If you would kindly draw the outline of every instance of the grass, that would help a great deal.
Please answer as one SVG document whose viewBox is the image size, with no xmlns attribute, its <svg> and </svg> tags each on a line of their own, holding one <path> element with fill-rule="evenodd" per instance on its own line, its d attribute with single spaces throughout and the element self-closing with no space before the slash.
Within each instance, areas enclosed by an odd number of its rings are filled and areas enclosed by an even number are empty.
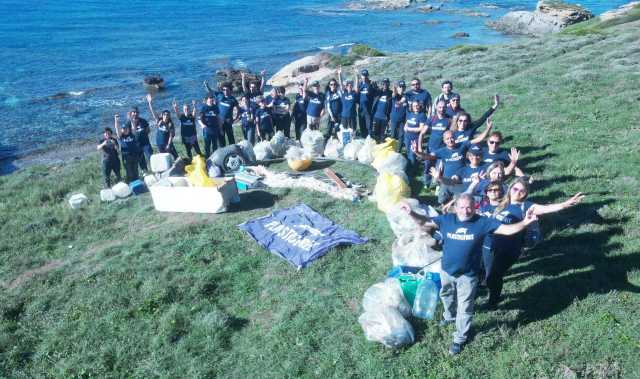
<svg viewBox="0 0 640 379">
<path fill-rule="evenodd" d="M 438 328 L 435 322 L 413 321 L 418 342 L 396 352 L 366 341 L 357 322 L 363 292 L 390 269 L 393 237 L 384 216 L 370 203 L 348 203 L 301 190 L 272 190 L 245 194 L 239 211 L 218 215 L 189 215 L 156 213 L 147 194 L 105 205 L 97 200 L 100 181 L 97 155 L 59 167 L 34 167 L 0 178 L 0 258 L 0 279 L 5 285 L 0 290 L 0 377 L 349 377 L 635 377 L 639 374 L 640 328 L 637 315 L 640 288 L 639 131 L 640 66 L 639 21 L 611 27 L 612 34 L 577 36 L 562 35 L 492 47 L 480 54 L 454 55 L 447 51 L 396 55 L 369 68 L 373 77 L 420 77 L 425 87 L 435 92 L 443 78 L 452 79 L 466 109 L 477 116 L 490 105 L 490 95 L 500 92 L 504 102 L 495 116 L 496 127 L 510 137 L 506 144 L 521 148 L 523 169 L 538 178 L 532 197 L 542 203 L 564 200 L 578 190 L 588 193 L 584 204 L 542 220 L 546 240 L 517 263 L 505 281 L 505 300 L 497 312 L 477 312 L 474 322 L 475 337 L 459 357 L 451 358 L 445 353 L 453 330 Z M 236 228 L 238 223 L 302 201 L 342 225 L 372 239 L 368 244 L 337 249 L 300 272 L 262 249 Z M 349 163 L 336 163 L 331 167 L 353 181 L 373 186 L 375 179 L 371 168 Z M 74 191 L 82 191 L 93 199 L 86 209 L 72 212 L 64 201 Z M 431 202 L 431 194 L 423 192 L 416 195 Z"/>
<path fill-rule="evenodd" d="M 474 45 L 456 45 L 448 49 L 449 52 L 454 52 L 460 55 L 472 53 L 477 52 L 483 52 L 488 50 L 488 46 Z"/>
<path fill-rule="evenodd" d="M 624 15 L 604 21 L 602 21 L 597 17 L 590 20 L 572 25 L 563 30 L 562 33 L 569 35 L 582 36 L 593 34 L 602 34 L 607 33 L 607 29 L 612 28 L 613 26 L 625 24 L 640 20 L 640 5 L 636 5 L 634 8 Z"/>
</svg>

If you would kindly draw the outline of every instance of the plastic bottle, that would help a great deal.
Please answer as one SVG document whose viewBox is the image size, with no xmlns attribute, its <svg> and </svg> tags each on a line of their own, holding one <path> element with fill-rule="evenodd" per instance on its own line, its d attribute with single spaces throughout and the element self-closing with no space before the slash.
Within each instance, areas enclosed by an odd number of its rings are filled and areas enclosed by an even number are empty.
<svg viewBox="0 0 640 379">
<path fill-rule="evenodd" d="M 438 290 L 435 283 L 429 279 L 424 279 L 418 286 L 414 303 L 413 304 L 412 313 L 415 317 L 429 320 L 433 319 L 438 300 Z"/>
</svg>

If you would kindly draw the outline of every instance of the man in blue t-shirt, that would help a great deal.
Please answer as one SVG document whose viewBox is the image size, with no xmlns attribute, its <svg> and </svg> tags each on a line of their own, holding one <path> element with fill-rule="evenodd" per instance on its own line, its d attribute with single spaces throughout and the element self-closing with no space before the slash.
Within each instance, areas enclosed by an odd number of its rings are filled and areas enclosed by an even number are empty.
<svg viewBox="0 0 640 379">
<path fill-rule="evenodd" d="M 358 94 L 359 99 L 358 110 L 358 120 L 361 137 L 371 136 L 373 134 L 372 125 L 372 110 L 373 100 L 376 94 L 375 88 L 372 84 L 369 78 L 369 73 L 367 69 L 363 69 L 360 74 L 361 80 L 356 83 L 356 91 Z"/>
<path fill-rule="evenodd" d="M 357 120 L 356 105 L 359 101 L 358 93 L 354 90 L 354 82 L 351 80 L 347 80 L 343 83 L 341 67 L 339 67 L 337 71 L 338 77 L 339 92 L 341 100 L 341 112 L 340 117 L 343 128 L 347 129 L 351 129 L 355 132 L 357 129 L 356 118 Z"/>
<path fill-rule="evenodd" d="M 440 294 L 444 309 L 442 325 L 455 322 L 456 330 L 453 334 L 453 342 L 449 350 L 452 355 L 459 354 L 467 339 L 473 315 L 475 296 L 477 288 L 483 242 L 485 237 L 491 233 L 503 235 L 513 235 L 521 231 L 538 219 L 532 211 L 528 211 L 524 220 L 514 224 L 502 224 L 497 220 L 475 214 L 476 209 L 473 197 L 468 194 L 462 194 L 455 203 L 455 214 L 445 214 L 430 219 L 412 212 L 410 204 L 401 204 L 402 209 L 425 229 L 437 227 L 442 235 L 443 249 L 441 279 L 442 286 Z"/>
<path fill-rule="evenodd" d="M 453 92 L 453 84 L 450 80 L 446 80 L 442 82 L 441 87 L 442 91 L 440 95 L 436 98 L 435 103 L 436 103 L 441 100 L 445 101 L 445 106 L 448 106 L 449 104 L 450 99 L 455 96 L 459 97 L 458 93 Z"/>
<path fill-rule="evenodd" d="M 467 153 L 468 164 L 458 169 L 454 174 L 449 177 L 444 176 L 443 171 L 431 166 L 430 173 L 434 180 L 439 183 L 438 198 L 438 203 L 443 204 L 449 201 L 455 195 L 463 193 L 470 185 L 474 177 L 480 175 L 484 169 L 481 164 L 482 154 L 482 150 L 478 145 L 473 145 L 468 148 Z"/>
<path fill-rule="evenodd" d="M 404 141 L 404 127 L 407 116 L 407 111 L 408 103 L 405 94 L 406 85 L 403 79 L 393 85 L 391 110 L 390 117 L 390 125 L 391 137 L 398 140 L 398 152 L 401 152 Z M 406 149 L 410 150 L 409 145 Z"/>
<path fill-rule="evenodd" d="M 198 123 L 202 129 L 205 147 L 205 158 L 209 157 L 211 153 L 215 151 L 218 147 L 218 140 L 221 132 L 219 126 L 219 111 L 213 94 L 208 94 L 205 100 L 205 104 L 201 108 L 198 120 Z"/>
<path fill-rule="evenodd" d="M 494 162 L 499 161 L 503 163 L 505 168 L 505 175 L 511 175 L 512 171 L 517 176 L 524 176 L 524 172 L 516 165 L 519 157 L 519 151 L 513 147 L 509 153 L 507 150 L 500 147 L 503 140 L 502 132 L 494 131 L 489 134 L 486 147 L 483 151 L 482 163 L 486 169 L 488 167 Z"/>
<path fill-rule="evenodd" d="M 373 138 L 379 143 L 381 143 L 388 127 L 388 123 L 392 102 L 392 92 L 390 89 L 390 81 L 386 77 L 382 82 L 382 87 L 377 92 L 372 106 L 373 122 Z"/>
<path fill-rule="evenodd" d="M 307 126 L 308 128 L 316 130 L 320 128 L 320 121 L 325 112 L 324 108 L 325 104 L 325 99 L 324 94 L 320 92 L 320 85 L 318 81 L 314 81 L 311 86 L 311 91 L 305 90 L 306 98 L 308 99 L 307 110 Z M 304 82 L 307 83 L 308 79 Z"/>
<path fill-rule="evenodd" d="M 418 102 L 422 104 L 422 108 L 427 115 L 432 115 L 432 98 L 430 94 L 427 90 L 421 88 L 421 82 L 419 78 L 414 78 L 411 82 L 411 89 L 406 92 L 406 97 L 409 102 Z"/>
</svg>

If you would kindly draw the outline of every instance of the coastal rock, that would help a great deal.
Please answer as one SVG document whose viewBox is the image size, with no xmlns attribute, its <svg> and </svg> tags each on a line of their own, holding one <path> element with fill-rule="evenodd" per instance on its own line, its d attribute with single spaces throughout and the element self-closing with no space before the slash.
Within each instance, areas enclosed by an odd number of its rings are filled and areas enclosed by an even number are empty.
<svg viewBox="0 0 640 379">
<path fill-rule="evenodd" d="M 250 81 L 259 82 L 260 80 L 260 76 L 247 70 L 243 70 L 227 68 L 228 69 L 217 70 L 215 74 L 215 78 L 218 83 L 230 83 L 232 87 L 232 92 L 237 94 L 243 92 L 242 87 L 242 81 L 241 76 L 243 72 L 246 74 L 246 78 L 247 82 L 252 82 Z"/>
<path fill-rule="evenodd" d="M 335 69 L 327 67 L 330 59 L 330 55 L 326 53 L 321 53 L 316 55 L 303 57 L 286 65 L 270 78 L 266 83 L 272 86 L 283 86 L 288 89 L 292 88 L 299 82 L 308 78 L 310 83 L 316 80 L 320 80 L 327 76 L 335 74 Z"/>
<path fill-rule="evenodd" d="M 352 2 L 346 5 L 347 8 L 353 10 L 362 10 L 366 9 L 383 10 L 389 10 L 402 9 L 407 8 L 416 3 L 422 3 L 426 0 L 362 0 L 358 1 Z"/>
<path fill-rule="evenodd" d="M 499 20 L 488 24 L 490 27 L 508 34 L 520 34 L 533 35 L 537 36 L 551 33 L 555 33 L 570 25 L 584 21 L 592 18 L 593 14 L 580 6 L 556 2 L 542 0 L 538 2 L 535 12 L 521 11 L 509 12 Z"/>
<path fill-rule="evenodd" d="M 426 5 L 418 7 L 417 10 L 420 12 L 425 13 L 429 13 L 440 10 L 441 9 L 441 5 L 427 4 Z"/>
<path fill-rule="evenodd" d="M 456 32 L 450 37 L 455 38 L 463 38 L 470 37 L 470 34 L 466 32 Z"/>
<path fill-rule="evenodd" d="M 608 11 L 600 15 L 599 18 L 602 21 L 607 21 L 619 17 L 623 16 L 627 14 L 637 7 L 640 7 L 640 1 L 634 1 L 627 4 L 623 5 L 616 9 Z"/>
</svg>

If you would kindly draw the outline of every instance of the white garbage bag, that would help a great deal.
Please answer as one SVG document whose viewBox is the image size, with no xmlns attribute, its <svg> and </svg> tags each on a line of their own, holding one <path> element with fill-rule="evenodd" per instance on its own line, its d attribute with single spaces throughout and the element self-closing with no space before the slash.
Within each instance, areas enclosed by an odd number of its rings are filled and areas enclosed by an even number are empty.
<svg viewBox="0 0 640 379">
<path fill-rule="evenodd" d="M 280 157 L 284 156 L 287 150 L 286 139 L 285 135 L 282 131 L 278 131 L 271 139 L 270 144 L 274 157 Z"/>
<path fill-rule="evenodd" d="M 358 152 L 358 161 L 365 164 L 370 164 L 374 161 L 374 156 L 373 154 L 376 143 L 369 135 L 364 141 L 363 145 Z"/>
<path fill-rule="evenodd" d="M 301 136 L 300 140 L 305 151 L 312 157 L 321 157 L 324 151 L 324 137 L 320 131 L 307 128 L 303 132 Z"/>
<path fill-rule="evenodd" d="M 273 153 L 270 142 L 268 141 L 264 141 L 257 143 L 254 147 L 254 152 L 257 160 L 259 161 L 271 159 L 273 158 Z"/>
<path fill-rule="evenodd" d="M 332 138 L 327 141 L 324 152 L 324 156 L 328 158 L 336 159 L 340 159 L 342 156 L 343 151 L 344 147 L 338 139 Z"/>
<path fill-rule="evenodd" d="M 403 155 L 396 152 L 392 152 L 382 161 L 372 162 L 374 163 L 378 163 L 374 166 L 379 173 L 385 171 L 396 174 L 404 174 L 407 163 L 407 159 Z"/>
<path fill-rule="evenodd" d="M 415 333 L 410 323 L 403 317 L 397 309 L 389 307 L 383 307 L 372 311 L 368 311 L 361 315 L 358 319 L 367 340 L 381 343 L 386 346 L 392 348 L 397 348 L 411 344 L 415 341 Z"/>
<path fill-rule="evenodd" d="M 422 232 L 423 230 L 415 221 L 413 218 L 400 209 L 400 205 L 399 203 L 392 206 L 388 212 L 386 213 L 389 224 L 396 237 L 399 238 L 407 234 L 414 234 Z M 404 199 L 403 202 L 408 203 L 414 213 L 424 216 L 434 217 L 438 215 L 438 213 L 433 207 L 421 205 L 418 200 L 409 198 L 411 199 Z"/>
<path fill-rule="evenodd" d="M 442 256 L 441 252 L 431 249 L 437 243 L 431 236 L 424 234 L 406 234 L 394 241 L 392 248 L 392 262 L 394 267 L 399 266 L 419 267 L 421 268 L 434 263 L 440 260 Z"/>
<path fill-rule="evenodd" d="M 348 143 L 344 148 L 343 155 L 345 159 L 350 160 L 357 160 L 358 158 L 358 154 L 359 150 L 363 147 L 364 143 L 364 139 L 357 139 Z"/>
<path fill-rule="evenodd" d="M 362 304 L 365 312 L 374 311 L 382 307 L 389 307 L 396 308 L 403 316 L 408 317 L 411 313 L 411 307 L 404 296 L 400 283 L 397 278 L 388 278 L 383 282 L 377 283 L 367 289 L 363 297 Z"/>
<path fill-rule="evenodd" d="M 127 197 L 131 195 L 132 191 L 130 188 L 127 184 L 123 182 L 118 183 L 112 187 L 112 189 L 115 195 L 119 198 L 123 198 Z"/>
</svg>

